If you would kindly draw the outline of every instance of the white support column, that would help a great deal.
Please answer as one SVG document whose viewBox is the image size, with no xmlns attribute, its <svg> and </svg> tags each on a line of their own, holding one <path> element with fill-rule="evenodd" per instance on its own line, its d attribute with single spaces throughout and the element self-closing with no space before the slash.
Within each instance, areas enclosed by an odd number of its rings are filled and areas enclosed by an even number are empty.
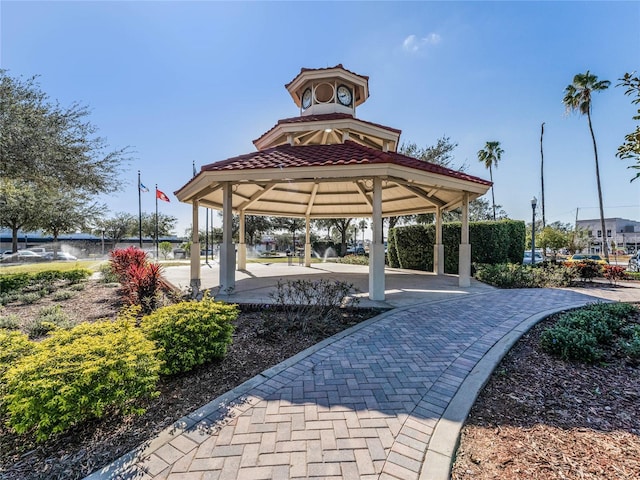
<svg viewBox="0 0 640 480">
<path fill-rule="evenodd" d="M 373 181 L 372 230 L 372 242 L 369 253 L 369 299 L 382 302 L 385 298 L 385 260 L 383 236 L 382 209 L 382 180 L 376 176 Z"/>
<path fill-rule="evenodd" d="M 433 272 L 438 275 L 444 275 L 444 246 L 442 242 L 442 210 L 439 206 L 436 210 L 435 219 L 436 220 L 435 227 L 435 238 L 434 251 L 433 268 Z"/>
<path fill-rule="evenodd" d="M 247 253 L 245 239 L 245 233 L 246 229 L 245 222 L 245 212 L 240 210 L 239 217 L 239 236 L 238 255 L 237 270 L 246 270 L 246 259 Z"/>
<path fill-rule="evenodd" d="M 192 204 L 192 234 L 190 252 L 190 284 L 192 291 L 192 295 L 194 298 L 198 296 L 201 286 L 200 255 L 199 230 L 199 220 L 198 216 L 199 210 L 199 200 L 195 199 Z"/>
<path fill-rule="evenodd" d="M 459 250 L 459 287 L 470 287 L 471 267 L 471 246 L 469 242 L 469 194 L 465 192 L 463 197 L 462 212 L 461 239 Z"/>
<path fill-rule="evenodd" d="M 306 267 L 310 267 L 311 263 L 311 254 L 310 231 L 310 217 L 306 215 L 305 220 L 305 252 L 304 263 Z"/>
<path fill-rule="evenodd" d="M 222 224 L 223 232 L 223 239 L 220 248 L 220 271 L 219 273 L 220 293 L 227 294 L 231 293 L 235 287 L 235 248 L 232 237 L 232 186 L 230 182 L 225 182 L 223 186 L 223 220 Z"/>
</svg>

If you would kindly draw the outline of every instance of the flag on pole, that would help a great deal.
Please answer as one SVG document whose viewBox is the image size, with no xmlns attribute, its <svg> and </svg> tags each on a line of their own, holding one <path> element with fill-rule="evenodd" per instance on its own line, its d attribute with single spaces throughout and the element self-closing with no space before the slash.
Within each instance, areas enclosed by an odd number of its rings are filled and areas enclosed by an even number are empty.
<svg viewBox="0 0 640 480">
<path fill-rule="evenodd" d="M 156 198 L 167 202 L 170 202 L 170 200 L 168 196 L 164 193 L 156 188 Z"/>
<path fill-rule="evenodd" d="M 149 192 L 149 189 L 140 182 L 139 185 L 139 190 L 142 192 Z"/>
</svg>

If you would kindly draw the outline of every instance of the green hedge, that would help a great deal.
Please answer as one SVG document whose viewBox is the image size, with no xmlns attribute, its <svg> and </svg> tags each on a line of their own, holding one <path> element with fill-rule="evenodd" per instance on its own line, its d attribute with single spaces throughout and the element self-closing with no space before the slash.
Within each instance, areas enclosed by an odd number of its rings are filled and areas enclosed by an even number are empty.
<svg viewBox="0 0 640 480">
<path fill-rule="evenodd" d="M 503 263 L 521 263 L 524 254 L 525 234 L 525 225 L 523 221 L 503 220 L 484 222 L 469 222 L 469 235 L 471 246 L 472 263 L 494 264 Z M 396 227 L 390 230 L 388 237 L 388 262 L 391 267 L 429 271 L 433 271 L 433 247 L 435 243 L 435 224 Z M 445 273 L 458 273 L 459 247 L 461 236 L 461 222 L 442 224 L 442 240 L 444 247 Z"/>
<path fill-rule="evenodd" d="M 76 283 L 87 278 L 92 274 L 91 270 L 85 269 L 73 269 L 71 270 L 46 270 L 35 273 L 22 273 L 0 274 L 0 292 L 5 293 L 20 290 L 27 286 L 43 282 L 51 282 L 57 280 L 65 280 L 71 283 Z"/>
<path fill-rule="evenodd" d="M 33 432 L 37 440 L 42 441 L 51 435 L 65 431 L 71 426 L 91 418 L 99 418 L 114 410 L 118 410 L 124 413 L 141 413 L 141 409 L 134 407 L 136 399 L 155 395 L 160 365 L 153 342 L 147 339 L 135 325 L 131 318 L 124 318 L 114 322 L 106 321 L 81 324 L 70 330 L 56 330 L 42 342 L 33 342 L 33 349 L 30 353 L 22 337 L 17 362 L 3 374 L 3 408 L 6 412 L 9 425 L 18 433 Z"/>
<path fill-rule="evenodd" d="M 214 301 L 206 296 L 202 301 L 188 301 L 160 308 L 142 319 L 140 326 L 144 333 L 160 347 L 158 354 L 164 364 L 161 373 L 170 374 L 189 371 L 196 366 L 215 359 L 223 357 L 226 353 L 227 346 L 231 343 L 233 330 L 232 322 L 237 318 L 239 311 L 237 306 Z"/>
</svg>

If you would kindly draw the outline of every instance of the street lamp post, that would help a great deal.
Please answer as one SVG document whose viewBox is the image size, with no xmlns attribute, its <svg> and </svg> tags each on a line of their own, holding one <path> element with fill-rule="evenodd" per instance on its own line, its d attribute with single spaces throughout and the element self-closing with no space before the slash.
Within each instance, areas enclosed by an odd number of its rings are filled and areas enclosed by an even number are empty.
<svg viewBox="0 0 640 480">
<path fill-rule="evenodd" d="M 532 211 L 532 241 L 531 239 L 532 264 L 535 264 L 535 212 L 537 204 L 537 200 L 535 196 L 534 196 L 531 201 Z"/>
</svg>

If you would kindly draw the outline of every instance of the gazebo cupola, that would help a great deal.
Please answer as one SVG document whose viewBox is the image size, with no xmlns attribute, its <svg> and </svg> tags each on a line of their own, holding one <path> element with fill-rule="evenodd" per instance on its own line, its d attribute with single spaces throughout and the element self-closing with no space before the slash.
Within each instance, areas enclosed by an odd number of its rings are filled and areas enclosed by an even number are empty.
<svg viewBox="0 0 640 480">
<path fill-rule="evenodd" d="M 385 151 L 396 151 L 401 131 L 396 129 L 365 121 L 356 118 L 356 107 L 364 103 L 369 96 L 368 77 L 351 72 L 340 64 L 333 67 L 316 69 L 302 68 L 300 72 L 292 81 L 285 85 L 300 112 L 299 116 L 281 120 L 271 129 L 253 142 L 258 151 L 287 144 L 294 146 L 303 145 L 326 145 L 339 144 L 349 140 L 370 148 Z"/>
<path fill-rule="evenodd" d="M 340 64 L 334 67 L 323 69 L 311 69 L 303 68 L 299 74 L 289 83 L 285 85 L 303 116 L 332 113 L 347 113 L 355 116 L 355 109 L 368 99 L 368 77 L 356 74 L 345 69 Z"/>
</svg>

